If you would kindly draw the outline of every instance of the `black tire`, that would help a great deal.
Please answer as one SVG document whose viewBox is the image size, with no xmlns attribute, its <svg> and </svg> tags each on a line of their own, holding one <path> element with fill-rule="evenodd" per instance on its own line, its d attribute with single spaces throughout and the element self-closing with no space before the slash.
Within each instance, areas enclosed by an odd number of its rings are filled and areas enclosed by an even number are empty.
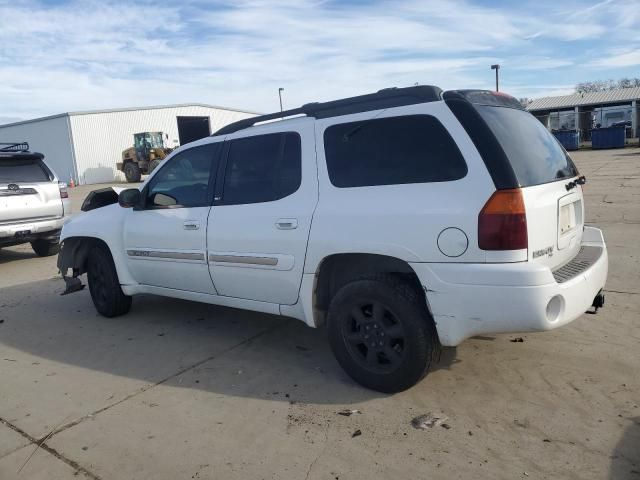
<svg viewBox="0 0 640 480">
<path fill-rule="evenodd" d="M 59 250 L 59 244 L 58 240 L 37 239 L 31 242 L 30 241 L 32 248 L 38 257 L 45 257 L 54 255 L 58 254 Z"/>
<path fill-rule="evenodd" d="M 439 346 L 435 325 L 429 313 L 422 293 L 417 287 L 392 275 L 382 275 L 353 281 L 341 287 L 330 302 L 327 319 L 330 345 L 338 362 L 350 377 L 367 388 L 386 393 L 393 393 L 409 389 L 427 374 L 433 357 Z"/>
<path fill-rule="evenodd" d="M 150 174 L 160 165 L 161 161 L 160 159 L 155 159 L 149 163 L 148 172 L 148 174 Z"/>
<path fill-rule="evenodd" d="M 96 310 L 102 315 L 110 318 L 125 314 L 131 309 L 132 297 L 125 295 L 122 291 L 112 257 L 108 249 L 103 246 L 95 246 L 89 253 L 87 269 L 87 276 L 90 293 Z"/>
<path fill-rule="evenodd" d="M 123 169 L 127 182 L 132 183 L 139 182 L 141 179 L 141 171 L 137 163 L 132 162 L 128 162 L 124 165 Z"/>
</svg>

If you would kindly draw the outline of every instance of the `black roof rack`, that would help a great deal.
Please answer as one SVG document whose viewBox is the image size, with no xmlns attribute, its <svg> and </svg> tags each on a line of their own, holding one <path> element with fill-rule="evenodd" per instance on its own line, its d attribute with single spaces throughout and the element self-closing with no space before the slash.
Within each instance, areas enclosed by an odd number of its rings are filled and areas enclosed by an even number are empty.
<svg viewBox="0 0 640 480">
<path fill-rule="evenodd" d="M 374 93 L 321 103 L 317 102 L 306 104 L 298 108 L 244 119 L 230 124 L 216 131 L 212 136 L 224 135 L 233 133 L 252 126 L 258 123 L 300 115 L 304 115 L 318 119 L 408 105 L 437 101 L 442 99 L 442 90 L 435 86 L 414 86 L 403 88 L 387 88 Z"/>
<path fill-rule="evenodd" d="M 11 142 L 7 143 L 3 142 L 0 142 L 0 151 L 5 152 L 29 152 L 29 144 L 26 142 Z"/>
</svg>

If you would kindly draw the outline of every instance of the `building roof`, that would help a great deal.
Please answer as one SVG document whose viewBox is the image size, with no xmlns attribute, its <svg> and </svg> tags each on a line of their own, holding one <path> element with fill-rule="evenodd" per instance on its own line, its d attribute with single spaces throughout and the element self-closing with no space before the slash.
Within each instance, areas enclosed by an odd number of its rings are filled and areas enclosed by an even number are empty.
<svg viewBox="0 0 640 480">
<path fill-rule="evenodd" d="M 160 109 L 165 109 L 187 107 L 200 107 L 217 109 L 250 114 L 253 115 L 259 115 L 259 113 L 250 111 L 213 105 L 198 103 L 186 103 L 184 104 L 156 105 L 152 106 L 134 107 L 82 111 L 68 112 L 42 117 L 4 124 L 0 124 L 0 128 L 14 126 L 48 120 L 63 117 L 96 114 L 121 112 Z"/>
<path fill-rule="evenodd" d="M 597 92 L 551 97 L 545 97 L 533 100 L 526 108 L 530 111 L 571 108 L 576 106 L 597 105 L 613 104 L 617 103 L 630 102 L 633 100 L 640 100 L 640 87 L 633 87 L 631 88 L 626 88 Z"/>
</svg>

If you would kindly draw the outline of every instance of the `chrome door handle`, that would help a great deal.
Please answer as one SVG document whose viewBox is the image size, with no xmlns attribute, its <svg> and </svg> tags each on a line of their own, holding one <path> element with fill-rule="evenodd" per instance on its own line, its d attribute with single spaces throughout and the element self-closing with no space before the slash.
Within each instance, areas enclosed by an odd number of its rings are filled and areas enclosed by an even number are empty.
<svg viewBox="0 0 640 480">
<path fill-rule="evenodd" d="M 183 228 L 186 230 L 198 230 L 200 227 L 200 223 L 196 221 L 185 221 L 183 224 Z"/>
<path fill-rule="evenodd" d="M 276 221 L 276 227 L 281 230 L 289 230 L 296 229 L 298 226 L 298 220 L 294 218 L 284 218 Z"/>
</svg>

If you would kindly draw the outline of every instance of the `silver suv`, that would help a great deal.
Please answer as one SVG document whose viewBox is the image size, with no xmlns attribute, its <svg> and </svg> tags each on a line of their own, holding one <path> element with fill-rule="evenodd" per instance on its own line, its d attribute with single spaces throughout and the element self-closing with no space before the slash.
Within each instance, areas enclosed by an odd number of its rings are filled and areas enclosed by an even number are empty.
<svg viewBox="0 0 640 480">
<path fill-rule="evenodd" d="M 59 253 L 59 238 L 65 215 L 70 214 L 70 202 L 68 198 L 67 185 L 59 181 L 55 174 L 45 163 L 43 154 L 29 151 L 29 145 L 25 142 L 18 143 L 0 143 L 0 248 L 29 242 L 37 256 L 49 256 Z"/>
</svg>

